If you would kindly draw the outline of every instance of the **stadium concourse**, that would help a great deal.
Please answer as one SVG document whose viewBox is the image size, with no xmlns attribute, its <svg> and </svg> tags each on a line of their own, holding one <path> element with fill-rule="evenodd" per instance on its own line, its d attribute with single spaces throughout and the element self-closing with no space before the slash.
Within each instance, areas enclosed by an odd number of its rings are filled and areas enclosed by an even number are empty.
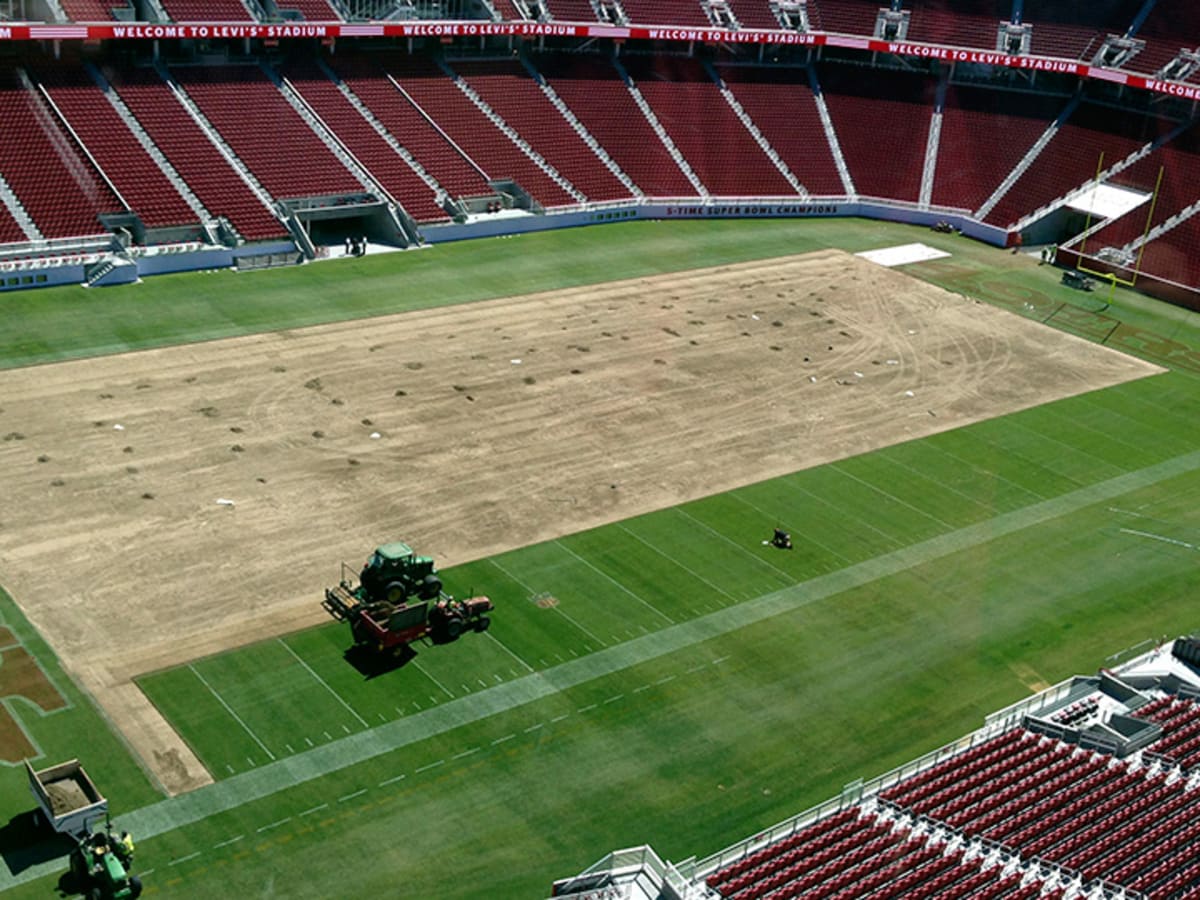
<svg viewBox="0 0 1200 900">
<path fill-rule="evenodd" d="M 1195 852 L 1200 826 L 1195 814 L 1200 775 L 1200 640 L 1191 636 L 1158 646 L 1094 676 L 1078 676 L 989 716 L 980 730 L 878 778 L 846 786 L 842 795 L 702 860 L 672 866 L 647 846 L 613 852 L 577 876 L 556 881 L 552 896 L 580 900 L 752 900 L 759 898 L 974 898 L 978 900 L 1200 898 L 1200 861 Z"/>
<path fill-rule="evenodd" d="M 400 247 L 633 218 L 864 216 L 951 227 L 995 245 L 1060 245 L 1059 263 L 1107 271 L 1171 301 L 1200 308 L 1200 143 L 1197 128 L 1200 8 L 1177 0 L 1142 0 L 1057 8 L 1047 3 L 836 0 L 593 0 L 469 0 L 347 5 L 340 0 L 176 0 L 111 9 L 92 0 L 4 0 L 0 16 L 0 291 L 59 284 L 109 285 L 172 271 L 288 265 L 317 260 L 345 247 Z M 1114 206 L 1091 202 L 1102 186 L 1128 200 Z"/>
</svg>

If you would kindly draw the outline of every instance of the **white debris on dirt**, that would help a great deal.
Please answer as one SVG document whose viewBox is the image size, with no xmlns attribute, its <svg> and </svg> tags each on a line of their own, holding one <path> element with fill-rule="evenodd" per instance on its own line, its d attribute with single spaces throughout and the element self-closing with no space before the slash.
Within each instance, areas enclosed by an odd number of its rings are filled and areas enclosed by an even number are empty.
<svg viewBox="0 0 1200 900">
<path fill-rule="evenodd" d="M 231 499 L 223 498 L 219 498 L 215 501 L 217 505 L 229 506 L 230 507 L 235 506 L 235 502 Z"/>
<path fill-rule="evenodd" d="M 915 395 L 913 391 L 911 390 L 907 390 L 903 393 L 907 397 L 914 397 Z"/>
<path fill-rule="evenodd" d="M 114 424 L 113 429 L 113 430 L 120 431 L 126 430 L 125 429 L 123 425 L 118 423 L 119 424 Z"/>
<path fill-rule="evenodd" d="M 376 440 L 381 438 L 381 433 L 376 431 L 377 432 L 373 432 L 368 436 L 372 439 L 376 439 Z"/>
</svg>

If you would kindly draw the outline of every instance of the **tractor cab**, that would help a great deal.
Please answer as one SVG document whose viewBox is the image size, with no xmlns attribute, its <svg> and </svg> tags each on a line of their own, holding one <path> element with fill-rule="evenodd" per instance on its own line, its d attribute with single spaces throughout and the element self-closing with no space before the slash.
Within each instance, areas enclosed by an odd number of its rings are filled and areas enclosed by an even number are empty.
<svg viewBox="0 0 1200 900">
<path fill-rule="evenodd" d="M 400 604 L 414 594 L 426 601 L 440 596 L 442 585 L 431 557 L 417 555 L 406 543 L 393 542 L 378 547 L 368 559 L 362 570 L 359 579 L 367 600 Z"/>
</svg>

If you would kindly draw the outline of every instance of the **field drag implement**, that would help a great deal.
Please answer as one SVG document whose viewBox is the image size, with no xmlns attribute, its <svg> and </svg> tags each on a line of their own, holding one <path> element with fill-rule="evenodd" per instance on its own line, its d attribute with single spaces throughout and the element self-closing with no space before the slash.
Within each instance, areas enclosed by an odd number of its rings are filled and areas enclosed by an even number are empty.
<svg viewBox="0 0 1200 900">
<path fill-rule="evenodd" d="M 381 654 L 412 655 L 411 643 L 424 640 L 436 645 L 451 643 L 467 631 L 484 632 L 491 624 L 486 614 L 495 608 L 489 598 L 482 596 L 460 601 L 445 593 L 430 558 L 416 556 L 407 544 L 395 542 L 377 548 L 365 565 L 356 583 L 346 576 L 347 568 L 343 563 L 341 582 L 335 587 L 326 589 L 322 605 L 335 619 L 349 623 L 355 645 L 373 648 Z"/>
</svg>

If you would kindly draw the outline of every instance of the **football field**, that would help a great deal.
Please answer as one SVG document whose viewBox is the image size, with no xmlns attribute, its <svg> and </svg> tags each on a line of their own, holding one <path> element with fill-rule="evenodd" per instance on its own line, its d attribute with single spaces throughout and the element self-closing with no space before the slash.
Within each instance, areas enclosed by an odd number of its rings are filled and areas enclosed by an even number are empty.
<svg viewBox="0 0 1200 900">
<path fill-rule="evenodd" d="M 101 766 L 117 823 L 135 831 L 148 897 L 333 896 L 370 892 L 413 897 L 539 897 L 554 877 L 578 871 L 610 849 L 648 842 L 673 861 L 702 856 L 976 727 L 987 713 L 1077 672 L 1093 672 L 1126 646 L 1195 629 L 1195 574 L 1200 535 L 1200 450 L 1193 425 L 1200 413 L 1197 317 L 1124 295 L 1109 309 L 1057 286 L 1053 270 L 949 236 L 920 234 L 953 254 L 905 271 L 1020 317 L 1136 355 L 1168 369 L 905 440 L 900 435 L 848 456 L 486 555 L 442 570 L 451 594 L 487 593 L 497 605 L 491 631 L 420 653 L 404 667 L 375 671 L 349 653 L 349 629 L 332 621 L 140 674 L 135 683 L 214 779 L 208 787 L 157 801 L 138 765 L 113 741 Z M 703 223 L 621 226 L 495 243 L 529 258 L 528 291 L 546 289 L 551 255 L 572 282 L 695 267 L 699 251 L 725 255 L 722 262 L 832 246 L 853 251 L 914 240 L 915 230 L 878 223 Z M 284 273 L 262 273 L 262 298 L 229 318 L 205 285 L 225 276 L 191 276 L 178 333 L 140 325 L 137 310 L 156 282 L 113 295 L 88 343 L 76 297 L 45 292 L 6 342 L 11 365 L 58 359 L 161 341 L 282 327 Z M 409 282 L 431 292 L 442 277 L 451 301 L 505 262 L 483 246 L 478 279 L 427 270 L 440 248 L 368 264 L 346 296 L 329 293 L 323 268 L 301 321 L 390 311 L 366 285 Z M 12 821 L 0 841 L 12 897 L 53 895 L 55 860 L 38 852 L 20 814 L 32 805 L 15 768 L 0 785 Z M 38 713 L 22 700 L 6 705 L 50 753 L 85 756 L 101 720 L 82 694 L 68 709 Z M 791 532 L 796 549 L 782 552 L 763 543 L 780 524 Z M 979 404 L 1015 386 L 978 384 Z M 5 606 L 5 623 L 29 635 L 20 613 Z M 56 322 L 61 340 L 37 346 Z"/>
</svg>

